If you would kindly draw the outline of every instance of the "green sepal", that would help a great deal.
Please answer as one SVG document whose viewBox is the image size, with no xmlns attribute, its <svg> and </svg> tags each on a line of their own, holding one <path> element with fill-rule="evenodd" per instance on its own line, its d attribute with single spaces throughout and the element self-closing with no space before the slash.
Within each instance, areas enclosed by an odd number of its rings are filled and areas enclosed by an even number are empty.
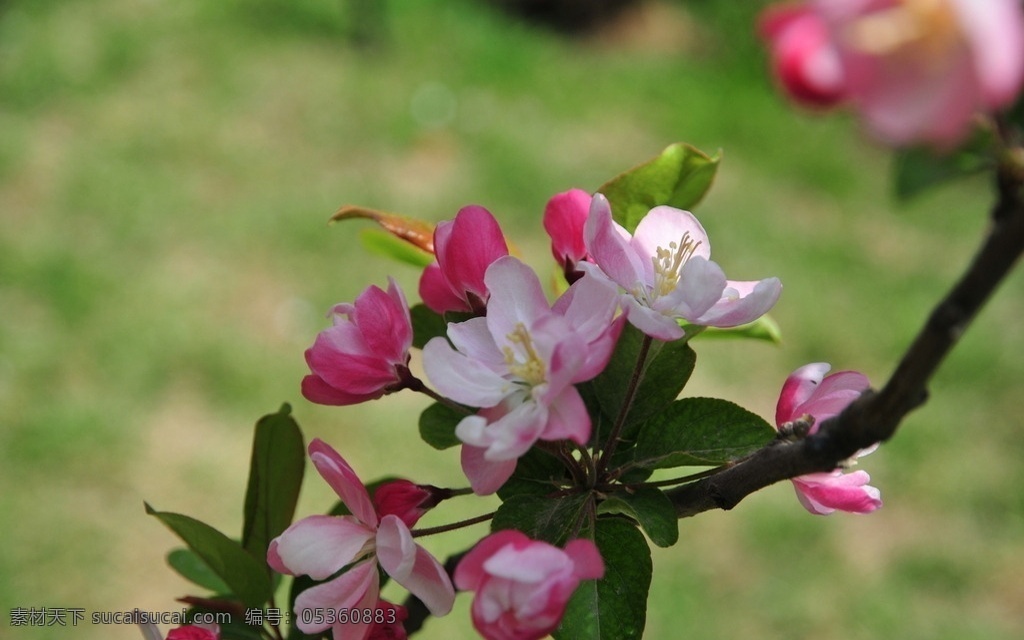
<svg viewBox="0 0 1024 640">
<path fill-rule="evenodd" d="M 673 504 L 663 492 L 655 487 L 641 487 L 632 491 L 619 491 L 598 505 L 598 513 L 619 514 L 628 516 L 640 524 L 653 543 L 660 547 L 670 547 L 678 541 L 678 519 Z"/>
<path fill-rule="evenodd" d="M 585 511 L 592 502 L 592 497 L 586 493 L 578 493 L 556 498 L 550 498 L 537 495 L 524 494 L 508 497 L 497 510 L 491 523 L 492 532 L 509 529 L 519 530 L 533 539 L 546 541 L 556 546 L 563 546 L 573 531 L 579 528 L 578 524 L 585 515 Z"/>
<path fill-rule="evenodd" d="M 149 504 L 145 503 L 146 512 L 156 517 L 184 541 L 229 588 L 230 592 L 239 598 L 248 607 L 260 607 L 272 596 L 272 583 L 266 571 L 266 562 L 259 562 L 238 543 L 207 524 L 183 514 L 156 511 Z"/>
<path fill-rule="evenodd" d="M 455 429 L 458 423 L 468 415 L 440 402 L 436 402 L 425 409 L 421 414 L 418 422 L 419 434 L 426 443 L 435 449 L 442 450 L 461 444 L 460 440 L 455 436 Z"/>
<path fill-rule="evenodd" d="M 194 552 L 187 548 L 178 548 L 169 552 L 166 559 L 168 564 L 174 571 L 187 580 L 216 594 L 227 594 L 230 590 L 224 581 L 212 571 L 208 565 Z"/>
<path fill-rule="evenodd" d="M 777 345 L 782 343 L 781 330 L 777 322 L 769 315 L 765 314 L 753 322 L 730 328 L 705 327 L 693 338 L 722 339 L 752 339 L 765 341 Z"/>
<path fill-rule="evenodd" d="M 434 337 L 446 337 L 449 322 L 461 322 L 473 317 L 473 313 L 465 312 L 448 312 L 443 315 L 436 313 L 424 304 L 420 303 L 411 307 L 410 314 L 413 331 L 413 347 L 421 349 Z"/>
<path fill-rule="evenodd" d="M 433 254 L 422 250 L 410 244 L 406 241 L 392 234 L 377 228 L 368 228 L 360 231 L 359 236 L 360 241 L 364 248 L 371 252 L 420 269 L 424 268 L 432 263 L 435 259 Z"/>
<path fill-rule="evenodd" d="M 777 435 L 772 426 L 758 416 L 726 400 L 711 398 L 686 398 L 672 403 L 666 410 L 644 423 L 639 434 L 634 456 L 635 464 L 651 469 L 685 466 L 706 466 L 719 465 L 747 456 L 769 443 Z"/>
<path fill-rule="evenodd" d="M 647 600 L 652 574 L 652 563 L 650 550 L 642 533 L 626 519 L 612 518 L 598 518 L 595 532 L 590 532 L 603 559 L 605 570 L 603 579 L 583 581 L 568 603 L 560 625 L 552 634 L 555 640 L 637 640 L 642 638 L 646 620 Z"/>
<path fill-rule="evenodd" d="M 301 430 L 291 415 L 291 408 L 287 403 L 282 405 L 278 413 L 265 416 L 258 421 L 255 428 L 248 485 L 245 501 L 242 541 L 243 548 L 264 565 L 267 575 L 271 576 L 272 572 L 265 560 L 270 541 L 282 533 L 292 522 L 303 478 L 305 466 L 305 446 Z"/>
<path fill-rule="evenodd" d="M 701 201 L 713 182 L 721 157 L 721 152 L 709 156 L 692 146 L 684 143 L 677 143 L 668 147 L 659 155 L 617 176 L 604 184 L 597 190 L 609 200 L 614 220 L 632 233 L 641 219 L 655 206 L 668 205 L 681 209 L 690 210 Z"/>
</svg>

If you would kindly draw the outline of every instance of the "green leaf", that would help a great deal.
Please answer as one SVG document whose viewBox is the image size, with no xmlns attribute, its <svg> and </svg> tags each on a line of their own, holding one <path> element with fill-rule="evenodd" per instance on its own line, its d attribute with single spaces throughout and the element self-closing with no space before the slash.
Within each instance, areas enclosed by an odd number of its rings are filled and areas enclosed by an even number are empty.
<svg viewBox="0 0 1024 640">
<path fill-rule="evenodd" d="M 145 506 L 147 513 L 156 517 L 184 541 L 214 573 L 223 580 L 233 594 L 239 597 L 246 606 L 259 607 L 270 599 L 272 592 L 271 581 L 265 570 L 266 562 L 259 562 L 238 543 L 207 524 L 182 514 L 155 511 L 147 502 Z"/>
<path fill-rule="evenodd" d="M 627 441 L 635 436 L 636 428 L 640 423 L 664 410 L 680 394 L 695 367 L 696 354 L 684 340 L 665 343 L 654 339 L 651 345 L 635 396 L 627 416 L 622 435 Z M 605 418 L 599 422 L 595 431 L 600 439 L 606 435 L 619 414 L 645 338 L 644 334 L 631 325 L 626 325 L 620 337 L 610 361 L 603 372 L 591 381 L 590 385 Z"/>
<path fill-rule="evenodd" d="M 735 327 L 729 328 L 705 327 L 694 338 L 731 339 L 742 338 L 766 341 L 778 345 L 782 342 L 781 329 L 775 320 L 770 315 L 766 314 L 753 322 Z"/>
<path fill-rule="evenodd" d="M 720 152 L 712 157 L 687 144 L 677 143 L 668 147 L 658 156 L 608 181 L 597 190 L 609 199 L 614 219 L 629 231 L 633 231 L 641 219 L 655 206 L 668 205 L 682 209 L 692 209 L 704 196 L 712 184 L 721 156 Z"/>
<path fill-rule="evenodd" d="M 526 494 L 543 496 L 558 490 L 559 486 L 568 478 L 567 469 L 556 457 L 543 451 L 536 447 L 532 447 L 528 452 L 519 458 L 514 473 L 497 492 L 498 496 L 504 501 L 513 496 Z"/>
<path fill-rule="evenodd" d="M 555 640 L 633 640 L 642 638 L 646 620 L 647 599 L 652 573 L 652 562 L 649 548 L 643 535 L 628 521 L 616 518 L 600 518 L 597 522 L 595 541 L 605 565 L 605 577 L 596 581 L 584 581 L 570 599 L 561 623 L 553 634 Z"/>
<path fill-rule="evenodd" d="M 426 267 L 434 261 L 434 255 L 416 247 L 388 232 L 373 228 L 360 230 L 359 236 L 361 243 L 368 251 L 421 269 Z"/>
<path fill-rule="evenodd" d="M 255 428 L 248 486 L 245 501 L 242 546 L 264 566 L 268 576 L 272 573 L 265 560 L 270 541 L 279 535 L 291 524 L 298 499 L 305 467 L 305 447 L 302 434 L 297 423 L 290 415 L 291 407 L 284 403 L 278 413 L 265 416 L 258 421 Z"/>
<path fill-rule="evenodd" d="M 673 504 L 663 492 L 655 487 L 641 487 L 632 492 L 624 491 L 617 492 L 599 505 L 598 513 L 618 513 L 626 515 L 637 521 L 653 542 L 660 547 L 670 547 L 678 541 L 678 520 Z"/>
<path fill-rule="evenodd" d="M 199 556 L 189 549 L 185 548 L 177 548 L 168 553 L 167 558 L 168 565 L 184 578 L 195 584 L 215 593 L 220 594 L 229 593 L 230 589 L 210 568 Z"/>
<path fill-rule="evenodd" d="M 455 436 L 455 429 L 457 425 L 467 414 L 439 402 L 435 402 L 422 412 L 419 419 L 419 432 L 422 439 L 428 444 L 438 450 L 443 450 L 461 444 L 460 440 Z"/>
<path fill-rule="evenodd" d="M 893 179 L 896 198 L 901 201 L 907 201 L 928 190 L 953 180 L 975 174 L 992 168 L 995 164 L 989 153 L 991 143 L 990 136 L 981 132 L 962 147 L 948 154 L 940 155 L 927 148 L 912 148 L 898 151 L 894 154 Z"/>
<path fill-rule="evenodd" d="M 513 529 L 521 531 L 533 539 L 546 541 L 557 546 L 563 546 L 572 532 L 579 529 L 579 521 L 584 517 L 586 508 L 591 502 L 591 496 L 585 492 L 557 498 L 548 498 L 536 495 L 516 495 L 507 499 L 497 510 L 491 524 L 492 531 Z"/>
<path fill-rule="evenodd" d="M 413 331 L 413 346 L 421 350 L 431 338 L 447 335 L 447 324 L 443 316 L 431 310 L 425 304 L 419 303 L 410 308 L 410 314 Z"/>
<path fill-rule="evenodd" d="M 673 403 L 664 411 L 644 424 L 640 431 L 635 452 L 635 462 L 650 469 L 684 466 L 706 466 L 723 464 L 750 454 L 769 443 L 775 437 L 776 431 L 760 417 L 726 400 L 710 398 L 686 398 Z"/>
</svg>

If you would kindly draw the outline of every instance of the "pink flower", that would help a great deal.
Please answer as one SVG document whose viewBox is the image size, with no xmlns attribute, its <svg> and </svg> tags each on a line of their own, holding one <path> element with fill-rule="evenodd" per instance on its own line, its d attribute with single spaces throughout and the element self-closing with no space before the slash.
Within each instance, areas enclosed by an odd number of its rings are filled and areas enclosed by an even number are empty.
<svg viewBox="0 0 1024 640">
<path fill-rule="evenodd" d="M 545 229 L 552 241 L 551 250 L 556 261 L 563 269 L 571 283 L 583 275 L 575 271 L 575 264 L 588 256 L 584 238 L 584 227 L 589 211 L 592 197 L 586 192 L 579 189 L 572 190 L 557 194 L 550 199 L 545 208 L 543 223 Z"/>
<path fill-rule="evenodd" d="M 1024 79 L 1024 17 L 1018 0 L 811 0 L 802 4 L 768 11 L 762 29 L 771 46 L 776 73 L 783 85 L 795 99 L 815 105 L 830 104 L 844 97 L 852 103 L 873 135 L 897 146 L 923 142 L 943 149 L 955 145 L 970 131 L 974 113 L 994 111 L 1013 103 Z"/>
<path fill-rule="evenodd" d="M 604 576 L 604 563 L 593 541 L 579 539 L 571 541 L 563 550 L 544 542 L 533 541 L 520 531 L 505 530 L 490 535 L 475 546 L 457 566 L 454 577 L 457 588 L 476 592 L 471 609 L 474 627 L 487 640 L 533 640 L 545 637 L 559 625 L 568 601 L 582 580 L 598 579 Z"/>
<path fill-rule="evenodd" d="M 453 311 L 474 312 L 481 316 L 490 294 L 483 279 L 488 266 L 500 257 L 508 255 L 508 248 L 498 224 L 489 211 L 479 206 L 467 206 L 460 210 L 453 221 L 446 221 L 437 225 L 434 232 L 434 243 L 436 263 L 428 266 L 422 274 L 419 286 L 420 296 L 428 307 L 438 313 Z"/>
<path fill-rule="evenodd" d="M 704 229 L 690 212 L 667 206 L 656 206 L 640 221 L 633 236 L 613 220 L 609 202 L 598 193 L 593 199 L 585 230 L 587 248 L 596 265 L 580 263 L 586 273 L 615 283 L 627 292 L 620 297 L 620 303 L 630 323 L 649 336 L 666 341 L 682 338 L 685 332 L 678 324 L 679 319 L 701 326 L 732 327 L 753 321 L 768 311 L 775 303 L 781 291 L 781 284 L 777 278 L 754 281 L 728 281 L 720 267 L 710 260 L 710 245 Z"/>
<path fill-rule="evenodd" d="M 373 500 L 378 515 L 382 517 L 386 515 L 397 515 L 410 529 L 430 509 L 437 505 L 444 498 L 436 487 L 418 485 L 406 480 L 401 479 L 382 484 L 374 491 Z"/>
<path fill-rule="evenodd" d="M 442 394 L 458 402 L 483 409 L 479 414 L 462 419 L 455 433 L 467 446 L 483 450 L 463 454 L 463 468 L 477 494 L 493 493 L 514 470 L 516 460 L 539 439 L 554 440 L 569 439 L 584 445 L 590 436 L 591 424 L 589 415 L 574 384 L 593 378 L 606 366 L 623 323 L 614 319 L 617 293 L 601 281 L 587 276 L 576 282 L 551 308 L 535 273 L 514 257 L 505 257 L 496 261 L 488 270 L 484 281 L 491 294 L 486 316 L 449 324 L 448 338 L 434 338 L 423 347 L 423 365 L 429 379 Z"/>
<path fill-rule="evenodd" d="M 326 443 L 316 438 L 309 445 L 309 455 L 314 465 L 353 515 L 343 516 L 310 516 L 293 524 L 269 544 L 267 562 L 277 572 L 290 575 L 308 575 L 315 580 L 326 580 L 350 564 L 348 570 L 333 579 L 303 591 L 295 601 L 299 629 L 308 634 L 319 633 L 332 626 L 329 622 L 303 622 L 302 609 L 374 609 L 379 607 L 379 585 L 378 564 L 394 579 L 422 601 L 433 614 L 440 616 L 450 612 L 454 599 L 454 591 L 448 575 L 438 561 L 414 541 L 406 524 L 394 513 L 378 517 L 365 487 L 345 460 Z M 371 631 L 371 624 L 348 620 L 332 625 L 335 640 L 364 640 Z"/>
<path fill-rule="evenodd" d="M 205 626 L 187 625 L 170 630 L 168 633 L 165 640 L 219 640 L 219 630 Z"/>
<path fill-rule="evenodd" d="M 312 373 L 302 380 L 302 394 L 312 402 L 330 405 L 350 405 L 374 399 L 402 387 L 402 371 L 407 366 L 413 336 L 409 308 L 403 293 L 394 280 L 390 278 L 387 293 L 375 286 L 368 287 L 352 304 L 342 303 L 333 307 L 334 326 L 319 333 L 313 345 L 305 352 L 306 360 Z"/>
<path fill-rule="evenodd" d="M 869 387 L 868 379 L 858 372 L 844 371 L 824 377 L 831 367 L 825 363 L 813 363 L 797 369 L 787 378 L 780 395 L 776 412 L 776 427 L 797 420 L 807 414 L 816 420 L 809 433 L 815 433 L 821 423 L 839 413 Z M 837 469 L 827 473 L 812 473 L 792 479 L 799 500 L 809 512 L 820 515 L 826 515 L 838 510 L 856 513 L 868 513 L 882 506 L 879 489 L 867 485 L 871 478 L 864 470 L 845 474 Z M 872 447 L 857 453 L 854 459 L 874 451 Z"/>
<path fill-rule="evenodd" d="M 407 640 L 407 635 L 403 623 L 408 617 L 408 611 L 404 606 L 396 605 L 385 600 L 380 600 L 374 614 L 374 620 L 366 640 Z M 377 622 L 379 618 L 382 622 Z"/>
</svg>

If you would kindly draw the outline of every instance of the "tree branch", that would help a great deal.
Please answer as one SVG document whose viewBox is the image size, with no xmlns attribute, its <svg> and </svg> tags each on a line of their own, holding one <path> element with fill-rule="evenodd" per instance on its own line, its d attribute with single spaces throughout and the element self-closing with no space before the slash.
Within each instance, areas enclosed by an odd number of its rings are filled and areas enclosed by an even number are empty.
<svg viewBox="0 0 1024 640">
<path fill-rule="evenodd" d="M 745 461 L 716 475 L 667 492 L 681 519 L 712 509 L 731 509 L 749 494 L 780 481 L 809 473 L 830 471 L 862 449 L 892 437 L 903 418 L 927 399 L 927 382 L 999 284 L 1010 271 L 1024 250 L 1024 174 L 1019 157 L 1008 152 L 996 173 L 998 200 L 992 212 L 992 224 L 975 257 L 962 277 L 932 312 L 887 383 L 879 392 L 867 391 L 837 416 L 822 423 L 816 433 L 796 442 L 777 441 L 762 449 Z"/>
</svg>

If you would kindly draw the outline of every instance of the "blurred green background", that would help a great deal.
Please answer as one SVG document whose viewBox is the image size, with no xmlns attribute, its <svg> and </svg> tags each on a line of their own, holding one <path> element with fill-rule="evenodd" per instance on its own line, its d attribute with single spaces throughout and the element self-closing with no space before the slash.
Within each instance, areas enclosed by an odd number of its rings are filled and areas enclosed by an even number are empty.
<svg viewBox="0 0 1024 640">
<path fill-rule="evenodd" d="M 865 142 L 848 118 L 795 112 L 774 91 L 753 32 L 757 3 L 651 2 L 591 36 L 571 39 L 513 20 L 471 0 L 393 0 L 369 47 L 354 45 L 352 5 L 336 0 L 9 0 L 0 3 L 0 604 L 5 638 L 94 640 L 142 637 L 134 627 L 8 627 L 12 607 L 177 610 L 174 598 L 196 591 L 163 565 L 177 539 L 142 510 L 144 498 L 158 509 L 191 514 L 235 536 L 240 528 L 252 423 L 287 400 L 308 435 L 324 437 L 345 455 L 365 480 L 397 471 L 423 482 L 462 487 L 456 451 L 434 452 L 412 435 L 423 399 L 406 394 L 356 408 L 317 408 L 301 398 L 302 352 L 325 325 L 328 307 L 393 274 L 413 297 L 418 273 L 366 253 L 358 242 L 359 221 L 328 227 L 325 221 L 341 203 L 356 203 L 433 220 L 450 219 L 462 204 L 481 203 L 493 211 L 527 260 L 543 272 L 551 267 L 539 216 L 549 195 L 573 187 L 591 189 L 677 140 L 725 153 L 717 183 L 697 211 L 712 237 L 716 259 L 734 279 L 780 276 L 786 289 L 774 315 L 783 328 L 784 344 L 697 341 L 698 365 L 687 394 L 725 396 L 771 420 L 778 391 L 788 372 L 812 360 L 861 370 L 880 385 L 930 308 L 961 268 L 983 231 L 990 196 L 984 179 L 954 183 L 903 207 L 891 199 L 889 154 Z M 1024 460 L 1019 398 L 1024 377 L 1024 276 L 1013 275 L 934 380 L 932 400 L 908 419 L 894 440 L 862 463 L 882 491 L 886 507 L 871 516 L 812 517 L 798 505 L 787 483 L 755 494 L 735 510 L 682 521 L 679 545 L 656 553 L 647 638 L 1010 639 L 1024 637 Z M 471 638 L 465 596 L 448 619 L 430 621 L 423 638 Z M 427 527 L 492 509 L 494 502 L 466 498 L 425 518 Z M 311 472 L 299 508 L 301 515 L 328 509 L 333 496 Z M 426 542 L 439 557 L 464 547 L 486 530 L 481 527 Z"/>
</svg>

